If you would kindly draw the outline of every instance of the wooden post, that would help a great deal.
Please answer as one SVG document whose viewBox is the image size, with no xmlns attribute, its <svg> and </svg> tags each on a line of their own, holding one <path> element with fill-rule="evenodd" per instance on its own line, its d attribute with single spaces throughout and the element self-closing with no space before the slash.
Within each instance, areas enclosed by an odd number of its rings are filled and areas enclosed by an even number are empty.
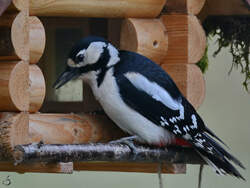
<svg viewBox="0 0 250 188">
<path fill-rule="evenodd" d="M 29 84 L 29 75 L 28 64 L 22 61 L 18 62 L 0 62 L 0 111 L 28 111 L 29 107 L 29 90 L 28 92 Z"/>
<path fill-rule="evenodd" d="M 28 144 L 28 123 L 29 119 L 28 114 L 24 112 L 18 113 L 9 113 L 5 112 L 7 113 L 0 113 L 0 159 L 3 160 L 10 160 L 14 158 L 12 158 L 12 154 L 14 147 L 14 146 L 22 144 Z"/>
<path fill-rule="evenodd" d="M 167 44 L 168 39 L 166 30 L 164 26 L 160 20 L 158 19 L 136 19 L 131 18 L 124 20 L 121 30 L 120 47 L 120 48 L 124 50 L 133 51 L 141 54 L 160 64 L 165 58 L 165 57 L 167 53 L 168 43 Z"/>
<path fill-rule="evenodd" d="M 105 142 L 117 139 L 127 135 L 119 129 L 113 122 L 103 115 L 91 115 L 83 114 L 85 115 L 67 114 L 39 114 L 30 114 L 29 127 L 29 142 L 31 143 L 38 142 L 42 141 L 47 144 L 75 144 L 93 142 Z"/>
<path fill-rule="evenodd" d="M 34 16 L 30 16 L 29 19 L 29 29 L 30 27 L 29 34 L 29 40 L 30 58 L 30 63 L 37 63 L 43 54 L 45 47 L 46 38 L 45 35 L 45 30 L 42 23 L 39 19 L 39 18 Z"/>
<path fill-rule="evenodd" d="M 29 60 L 29 46 L 28 41 L 29 43 L 28 34 L 29 29 L 28 24 L 28 13 L 24 11 L 17 14 L 18 13 L 4 13 L 4 15 L 0 17 L 0 41 L 1 45 L 0 50 L 0 60 L 17 60 L 21 59 L 27 61 Z"/>
<path fill-rule="evenodd" d="M 56 16 L 79 17 L 127 17 L 148 18 L 152 18 L 158 16 L 163 8 L 165 4 L 165 0 L 113 0 L 109 1 L 101 0 L 73 0 L 75 1 L 67 0 L 54 1 L 46 0 L 39 1 L 35 0 L 30 0 L 30 15 L 43 16 Z"/>
<path fill-rule="evenodd" d="M 45 82 L 42 71 L 40 69 L 37 65 L 30 65 L 29 68 L 29 78 L 30 82 L 29 87 L 30 96 L 29 107 L 29 112 L 37 112 L 40 108 L 43 102 L 45 97 L 45 93 L 46 89 Z"/>
<path fill-rule="evenodd" d="M 161 19 L 163 23 L 166 27 L 168 36 L 168 48 L 167 55 L 164 61 L 164 63 L 174 64 L 179 63 L 196 63 L 200 60 L 203 55 L 205 51 L 206 45 L 206 38 L 205 33 L 201 25 L 195 16 L 189 15 L 162 15 Z"/>
</svg>

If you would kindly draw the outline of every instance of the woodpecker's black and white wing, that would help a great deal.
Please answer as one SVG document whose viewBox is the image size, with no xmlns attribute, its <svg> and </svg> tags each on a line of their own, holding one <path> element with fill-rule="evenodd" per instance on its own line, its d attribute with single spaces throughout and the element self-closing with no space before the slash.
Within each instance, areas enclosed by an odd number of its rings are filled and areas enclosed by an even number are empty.
<svg viewBox="0 0 250 188">
<path fill-rule="evenodd" d="M 226 151 L 213 139 L 208 135 L 210 135 L 218 139 L 204 124 L 204 123 L 191 104 L 183 96 L 169 75 L 159 66 L 145 57 L 132 52 L 120 51 L 120 62 L 114 66 L 114 76 L 118 85 L 121 98 L 129 107 L 136 111 L 155 124 L 164 128 L 171 132 L 176 136 L 184 139 L 191 143 L 201 155 L 207 163 L 214 167 L 219 174 L 231 174 L 237 177 L 243 178 L 237 170 L 231 165 L 230 160 L 244 168 L 242 164 L 234 157 Z"/>
</svg>

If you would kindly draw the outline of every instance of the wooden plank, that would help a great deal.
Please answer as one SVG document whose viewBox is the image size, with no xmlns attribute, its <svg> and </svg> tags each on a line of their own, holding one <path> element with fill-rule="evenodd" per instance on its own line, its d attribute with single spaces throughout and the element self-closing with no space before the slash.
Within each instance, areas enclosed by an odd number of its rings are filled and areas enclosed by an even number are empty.
<svg viewBox="0 0 250 188">
<path fill-rule="evenodd" d="M 48 16 L 81 17 L 131 17 L 150 18 L 155 17 L 159 15 L 165 3 L 165 0 L 108 0 L 110 1 L 102 0 L 73 0 L 75 1 L 67 0 L 54 1 L 46 0 L 30 0 L 30 15 L 43 16 Z"/>
<path fill-rule="evenodd" d="M 126 162 L 74 162 L 74 170 L 77 171 L 105 171 L 126 172 L 130 172 L 149 173 L 158 173 L 159 163 L 154 163 Z M 186 173 L 186 165 L 184 164 L 177 164 L 163 163 L 161 167 L 161 172 L 165 174 L 182 174 Z"/>
<path fill-rule="evenodd" d="M 24 164 L 14 165 L 13 162 L 0 162 L 0 171 L 12 172 L 23 173 L 57 173 L 72 174 L 73 172 L 73 164 L 72 162 L 66 163 L 42 163 Z"/>
</svg>

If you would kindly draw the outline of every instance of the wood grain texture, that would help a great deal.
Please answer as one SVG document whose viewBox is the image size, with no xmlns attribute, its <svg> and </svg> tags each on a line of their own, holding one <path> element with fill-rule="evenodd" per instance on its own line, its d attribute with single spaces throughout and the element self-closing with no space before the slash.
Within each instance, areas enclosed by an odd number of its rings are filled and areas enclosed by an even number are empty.
<svg viewBox="0 0 250 188">
<path fill-rule="evenodd" d="M 155 17 L 159 15 L 165 3 L 165 0 L 111 0 L 107 1 L 103 0 L 73 0 L 75 1 L 67 0 L 54 1 L 46 0 L 30 0 L 30 15 L 43 16 L 65 16 L 72 17 L 134 17 L 147 18 L 151 18 Z"/>
<path fill-rule="evenodd" d="M 170 14 L 190 14 L 197 15 L 201 10 L 204 5 L 206 0 L 167 0 L 166 3 L 165 8 L 167 13 Z"/>
<path fill-rule="evenodd" d="M 13 46 L 15 50 L 16 55 L 21 59 L 25 61 L 29 61 L 29 29 L 28 16 L 28 12 L 24 11 L 23 11 L 19 13 L 18 13 L 13 22 L 11 28 L 11 39 Z"/>
<path fill-rule="evenodd" d="M 167 34 L 166 29 L 162 23 L 159 19 L 142 19 L 130 18 L 124 20 L 122 26 L 121 30 L 120 47 L 123 50 L 133 51 L 143 55 L 149 58 L 159 64 L 165 59 L 165 55 L 167 54 L 168 44 L 168 38 Z"/>
<path fill-rule="evenodd" d="M 39 110 L 43 103 L 45 96 L 46 91 L 45 80 L 42 72 L 38 66 L 36 65 L 30 65 L 29 68 L 29 82 L 30 80 L 29 87 L 30 98 L 29 107 L 29 112 L 36 112 Z"/>
<path fill-rule="evenodd" d="M 42 163 L 24 164 L 14 165 L 13 162 L 0 162 L 0 171 L 12 172 L 23 173 L 64 173 L 69 174 L 73 173 L 73 163 L 69 162 L 70 163 Z"/>
<path fill-rule="evenodd" d="M 0 111 L 28 111 L 29 107 L 29 75 L 28 64 L 22 61 L 18 62 L 1 62 L 0 65 Z"/>
<path fill-rule="evenodd" d="M 99 161 L 101 162 L 74 162 L 74 170 L 77 171 L 84 171 L 82 170 L 89 171 L 107 171 L 124 172 L 128 172 L 153 173 L 157 173 L 158 171 L 159 165 L 158 163 L 154 163 L 126 162 L 103 162 Z M 186 173 L 186 165 L 184 164 L 171 164 L 163 163 L 162 165 L 161 172 L 165 174 L 181 174 Z"/>
<path fill-rule="evenodd" d="M 196 16 L 188 15 L 162 15 L 161 19 L 166 28 L 168 36 L 168 49 L 166 57 L 163 63 L 171 64 L 181 63 L 179 64 L 187 63 L 194 63 L 198 62 L 203 55 L 205 51 L 206 43 L 206 38 L 205 33 Z"/>
<path fill-rule="evenodd" d="M 45 30 L 42 23 L 39 19 L 39 18 L 34 16 L 30 16 L 29 19 L 29 29 L 30 27 L 29 34 L 29 39 L 30 57 L 30 63 L 37 63 L 43 54 L 45 48 L 46 38 L 45 34 Z"/>
<path fill-rule="evenodd" d="M 202 72 L 200 71 L 199 67 L 194 64 L 163 64 L 162 67 L 173 79 L 182 93 L 188 100 L 196 109 L 201 105 L 204 100 L 205 96 L 205 83 Z"/>
<path fill-rule="evenodd" d="M 12 153 L 15 146 L 15 145 L 24 144 L 28 144 L 28 126 L 29 118 L 28 114 L 24 112 L 19 113 L 15 113 L 5 112 L 4 113 L 0 113 L 0 149 L 1 147 L 0 154 L 0 159 L 3 160 L 9 160 L 13 159 L 12 157 Z"/>
<path fill-rule="evenodd" d="M 30 114 L 29 127 L 29 139 L 31 143 L 36 142 L 42 141 L 47 144 L 75 144 L 93 142 L 105 142 L 117 139 L 122 137 L 126 135 L 110 120 L 106 116 L 102 115 L 91 115 L 83 114 L 85 115 L 67 114 Z"/>
<path fill-rule="evenodd" d="M 24 11 L 28 12 L 29 6 L 29 0 L 12 0 L 12 3 L 15 8 L 20 11 Z"/>
</svg>

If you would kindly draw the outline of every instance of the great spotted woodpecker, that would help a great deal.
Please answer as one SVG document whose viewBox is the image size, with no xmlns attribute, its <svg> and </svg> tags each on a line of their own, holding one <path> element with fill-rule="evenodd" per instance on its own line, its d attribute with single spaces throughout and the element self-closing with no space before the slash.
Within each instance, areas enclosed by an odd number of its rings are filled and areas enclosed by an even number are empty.
<svg viewBox="0 0 250 188">
<path fill-rule="evenodd" d="M 216 172 L 221 175 L 229 174 L 244 179 L 234 166 L 232 165 L 231 161 L 243 168 L 241 162 L 225 150 L 215 139 L 223 143 L 213 132 L 206 127 L 203 121 L 194 108 L 182 94 L 168 74 L 159 66 L 147 58 L 139 54 L 133 52 L 118 50 L 110 43 L 106 40 L 100 37 L 90 36 L 79 41 L 72 49 L 67 60 L 66 69 L 58 78 L 54 85 L 57 89 L 72 79 L 79 77 L 91 87 L 95 97 L 99 101 L 107 115 L 123 130 L 129 133 L 139 141 L 152 145 L 164 146 L 175 142 L 176 138 L 181 138 L 187 141 Z"/>
</svg>

